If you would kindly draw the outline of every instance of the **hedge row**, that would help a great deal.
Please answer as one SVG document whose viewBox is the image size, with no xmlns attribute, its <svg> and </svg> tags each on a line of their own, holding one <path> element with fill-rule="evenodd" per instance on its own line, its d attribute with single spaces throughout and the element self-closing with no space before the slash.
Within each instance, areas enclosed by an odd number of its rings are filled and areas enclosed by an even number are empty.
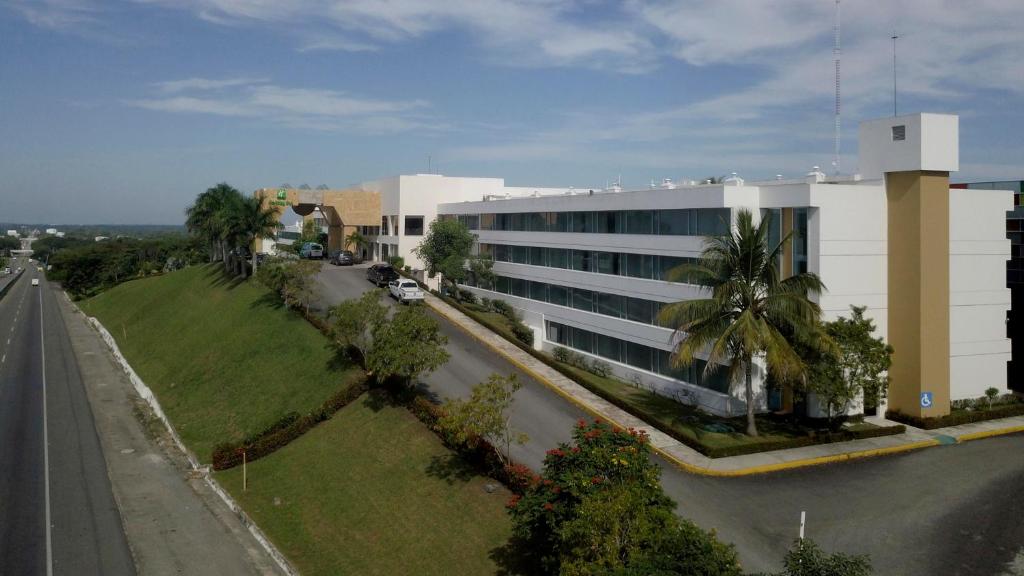
<svg viewBox="0 0 1024 576">
<path fill-rule="evenodd" d="M 496 448 L 485 439 L 477 437 L 464 442 L 459 442 L 438 424 L 444 413 L 444 408 L 418 393 L 407 406 L 410 412 L 438 436 L 446 446 L 459 454 L 461 458 L 483 474 L 501 482 L 513 492 L 521 495 L 528 487 L 539 481 L 539 477 L 527 466 L 510 461 L 507 465 L 503 463 Z M 373 393 L 383 393 L 381 390 Z"/>
<path fill-rule="evenodd" d="M 945 416 L 925 418 L 921 418 L 905 414 L 892 410 L 887 411 L 886 418 L 912 426 L 928 430 L 971 423 L 995 419 L 1024 415 L 1024 402 L 994 406 L 990 409 L 978 410 L 956 410 Z"/>
<path fill-rule="evenodd" d="M 713 447 L 703 444 L 696 439 L 681 433 L 669 427 L 657 426 L 658 418 L 637 405 L 629 403 L 589 382 L 586 374 L 577 373 L 543 353 L 507 337 L 506 339 L 568 378 L 578 383 L 603 399 L 632 415 L 654 426 L 676 440 L 710 458 L 718 458 L 838 442 L 900 434 L 905 432 L 905 426 L 893 426 L 854 431 L 844 430 L 836 432 L 816 434 L 784 440 L 738 445 L 726 447 Z M 499 335 L 504 334 L 485 318 L 450 298 L 438 294 L 443 300 Z"/>
<path fill-rule="evenodd" d="M 272 453 L 296 439 L 320 423 L 330 418 L 338 411 L 353 401 L 369 389 L 369 384 L 366 377 L 361 377 L 359 381 L 335 393 L 324 402 L 320 408 L 305 415 L 292 412 L 284 416 L 268 428 L 237 443 L 221 443 L 213 451 L 211 461 L 214 470 L 224 470 L 242 464 L 244 451 L 246 461 L 253 461 Z"/>
</svg>

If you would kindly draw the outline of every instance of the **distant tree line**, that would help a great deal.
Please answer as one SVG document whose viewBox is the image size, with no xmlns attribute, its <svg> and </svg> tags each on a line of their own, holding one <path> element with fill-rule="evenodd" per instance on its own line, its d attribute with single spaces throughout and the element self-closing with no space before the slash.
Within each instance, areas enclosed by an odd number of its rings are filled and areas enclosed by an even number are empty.
<svg viewBox="0 0 1024 576">
<path fill-rule="evenodd" d="M 124 281 L 190 265 L 204 261 L 203 245 L 197 239 L 181 235 L 144 239 L 123 238 L 99 242 L 53 237 L 33 242 L 33 257 L 53 267 L 47 272 L 50 279 L 58 282 L 76 299 L 91 296 Z"/>
</svg>

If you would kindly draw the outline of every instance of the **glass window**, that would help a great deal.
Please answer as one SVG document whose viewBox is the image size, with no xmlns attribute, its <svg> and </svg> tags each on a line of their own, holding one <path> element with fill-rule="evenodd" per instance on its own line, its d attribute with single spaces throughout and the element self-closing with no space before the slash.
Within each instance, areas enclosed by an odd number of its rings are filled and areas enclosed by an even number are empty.
<svg viewBox="0 0 1024 576">
<path fill-rule="evenodd" d="M 603 274 L 607 274 L 620 275 L 620 256 L 618 253 L 610 252 L 594 252 L 597 256 L 597 267 L 596 271 Z"/>
<path fill-rule="evenodd" d="M 405 225 L 404 234 L 407 236 L 422 236 L 424 231 L 424 216 L 405 216 Z"/>
<path fill-rule="evenodd" d="M 569 304 L 568 288 L 560 285 L 550 284 L 548 287 L 548 303 L 564 306 L 568 306 Z"/>
<path fill-rule="evenodd" d="M 596 213 L 597 225 L 597 232 L 602 233 L 620 233 L 624 227 L 624 213 L 617 211 L 602 211 Z"/>
<path fill-rule="evenodd" d="M 632 210 L 627 212 L 627 217 L 626 232 L 632 234 L 653 234 L 653 211 L 647 210 Z"/>
<path fill-rule="evenodd" d="M 627 263 L 627 275 L 631 277 L 650 279 L 654 278 L 654 256 L 650 255 L 636 254 L 628 254 Z"/>
<path fill-rule="evenodd" d="M 578 233 L 590 233 L 595 231 L 594 220 L 594 212 L 572 212 L 572 226 L 571 231 Z"/>
<path fill-rule="evenodd" d="M 500 292 L 498 293 L 508 294 L 510 290 L 510 285 L 509 278 L 504 276 L 497 276 L 495 280 L 495 291 Z"/>
<path fill-rule="evenodd" d="M 537 266 L 547 266 L 546 257 L 546 250 L 542 247 L 529 247 L 529 264 Z"/>
<path fill-rule="evenodd" d="M 562 345 L 569 345 L 569 340 L 568 336 L 569 330 L 563 325 L 549 321 L 548 324 L 547 339 L 552 342 Z"/>
<path fill-rule="evenodd" d="M 547 227 L 544 213 L 539 213 L 535 212 L 533 213 L 525 213 L 525 218 L 527 227 L 527 231 L 537 231 L 542 232 L 547 230 Z"/>
<path fill-rule="evenodd" d="M 626 341 L 626 363 L 632 366 L 645 370 L 651 371 L 653 367 L 653 349 L 649 347 L 638 344 L 632 342 Z"/>
<path fill-rule="evenodd" d="M 730 223 L 731 210 L 727 208 L 721 209 L 704 209 L 698 210 L 698 219 L 697 234 L 707 236 L 719 236 L 729 234 L 731 221 Z"/>
<path fill-rule="evenodd" d="M 493 245 L 493 257 L 495 261 L 505 262 L 509 261 L 509 253 L 508 246 L 503 244 Z"/>
<path fill-rule="evenodd" d="M 597 312 L 601 314 L 617 318 L 622 316 L 623 312 L 623 297 L 619 295 L 597 292 Z"/>
<path fill-rule="evenodd" d="M 658 256 L 658 279 L 667 281 L 671 280 L 671 271 L 676 268 L 688 262 L 690 259 L 682 257 L 664 256 Z M 672 281 L 680 282 L 684 280 L 679 278 Z"/>
<path fill-rule="evenodd" d="M 526 298 L 528 297 L 528 281 L 520 278 L 510 278 L 510 288 L 511 286 L 510 294 L 514 296 Z"/>
<path fill-rule="evenodd" d="M 381 225 L 382 235 L 389 235 L 388 232 L 388 217 L 386 216 L 382 216 L 381 219 Z"/>
<path fill-rule="evenodd" d="M 588 331 L 576 328 L 573 328 L 572 347 L 587 352 L 593 352 L 593 334 Z"/>
<path fill-rule="evenodd" d="M 572 213 L 568 212 L 559 212 L 555 214 L 555 224 L 551 231 L 564 232 L 569 232 L 572 228 Z"/>
<path fill-rule="evenodd" d="M 593 264 L 591 260 L 591 252 L 587 250 L 571 250 L 572 262 L 571 269 L 575 270 L 589 272 L 594 270 L 592 268 Z"/>
<path fill-rule="evenodd" d="M 616 361 L 621 361 L 621 345 L 622 341 L 616 338 L 598 334 L 596 337 L 596 353 L 600 356 Z"/>
<path fill-rule="evenodd" d="M 636 298 L 626 297 L 626 318 L 633 321 L 652 324 L 654 320 L 652 302 L 647 300 Z"/>
<path fill-rule="evenodd" d="M 515 263 L 524 264 L 528 263 L 529 252 L 527 246 L 510 246 L 511 254 L 511 262 Z"/>
<path fill-rule="evenodd" d="M 529 289 L 529 298 L 536 301 L 547 302 L 547 284 L 542 282 L 531 281 Z"/>
<path fill-rule="evenodd" d="M 513 231 L 525 231 L 524 220 L 524 213 L 512 213 L 507 215 L 508 221 L 508 230 Z"/>
<path fill-rule="evenodd" d="M 479 230 L 493 230 L 495 223 L 495 214 L 481 214 L 480 217 Z"/>
<path fill-rule="evenodd" d="M 689 227 L 689 210 L 683 209 L 660 210 L 658 225 L 659 225 L 659 234 L 666 235 L 686 235 L 690 234 Z"/>
<path fill-rule="evenodd" d="M 569 266 L 568 250 L 559 248 L 547 248 L 548 264 L 550 267 L 567 269 Z"/>
<path fill-rule="evenodd" d="M 591 312 L 593 311 L 593 293 L 589 290 L 577 288 L 572 288 L 572 307 L 576 309 Z"/>
</svg>

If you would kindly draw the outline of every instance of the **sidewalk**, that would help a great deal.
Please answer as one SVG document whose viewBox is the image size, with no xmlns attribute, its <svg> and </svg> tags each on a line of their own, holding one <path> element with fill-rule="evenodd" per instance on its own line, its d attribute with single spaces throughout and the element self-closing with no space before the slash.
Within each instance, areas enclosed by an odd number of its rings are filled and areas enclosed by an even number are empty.
<svg viewBox="0 0 1024 576">
<path fill-rule="evenodd" d="M 715 459 L 707 457 L 591 392 L 432 294 L 425 294 L 425 301 L 431 308 L 538 380 L 596 417 L 623 428 L 632 428 L 646 433 L 655 452 L 685 471 L 708 476 L 742 476 L 902 452 L 998 435 L 1024 431 L 1024 416 L 989 421 L 927 431 L 907 426 L 905 434 L 819 445 Z M 893 425 L 897 423 L 878 418 L 875 423 Z"/>
<path fill-rule="evenodd" d="M 275 575 L 280 573 L 276 565 L 237 517 L 207 486 L 200 476 L 191 473 L 187 460 L 166 437 L 166 429 L 150 413 L 147 406 L 136 394 L 125 374 L 112 360 L 108 348 L 83 315 L 64 297 L 57 298 L 93 412 L 97 430 L 106 459 L 108 472 L 130 547 L 140 574 L 176 574 Z"/>
</svg>

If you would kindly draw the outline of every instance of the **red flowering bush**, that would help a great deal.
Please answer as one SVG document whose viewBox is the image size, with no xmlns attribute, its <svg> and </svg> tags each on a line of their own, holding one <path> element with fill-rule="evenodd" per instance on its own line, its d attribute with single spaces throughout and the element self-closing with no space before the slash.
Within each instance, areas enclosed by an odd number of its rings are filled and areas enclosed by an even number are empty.
<svg viewBox="0 0 1024 576">
<path fill-rule="evenodd" d="M 687 566 L 704 566 L 702 574 L 739 575 L 734 550 L 716 541 L 713 536 L 674 515 L 675 503 L 660 489 L 660 469 L 651 461 L 647 436 L 634 430 L 624 430 L 600 421 L 590 423 L 580 420 L 573 431 L 573 445 L 563 444 L 547 452 L 540 481 L 532 483 L 509 509 L 513 519 L 515 534 L 533 573 L 608 573 L 650 565 L 649 560 L 655 558 L 665 574 L 689 574 Z M 714 558 L 701 554 L 699 558 L 690 558 L 693 550 L 707 550 Z"/>
</svg>

